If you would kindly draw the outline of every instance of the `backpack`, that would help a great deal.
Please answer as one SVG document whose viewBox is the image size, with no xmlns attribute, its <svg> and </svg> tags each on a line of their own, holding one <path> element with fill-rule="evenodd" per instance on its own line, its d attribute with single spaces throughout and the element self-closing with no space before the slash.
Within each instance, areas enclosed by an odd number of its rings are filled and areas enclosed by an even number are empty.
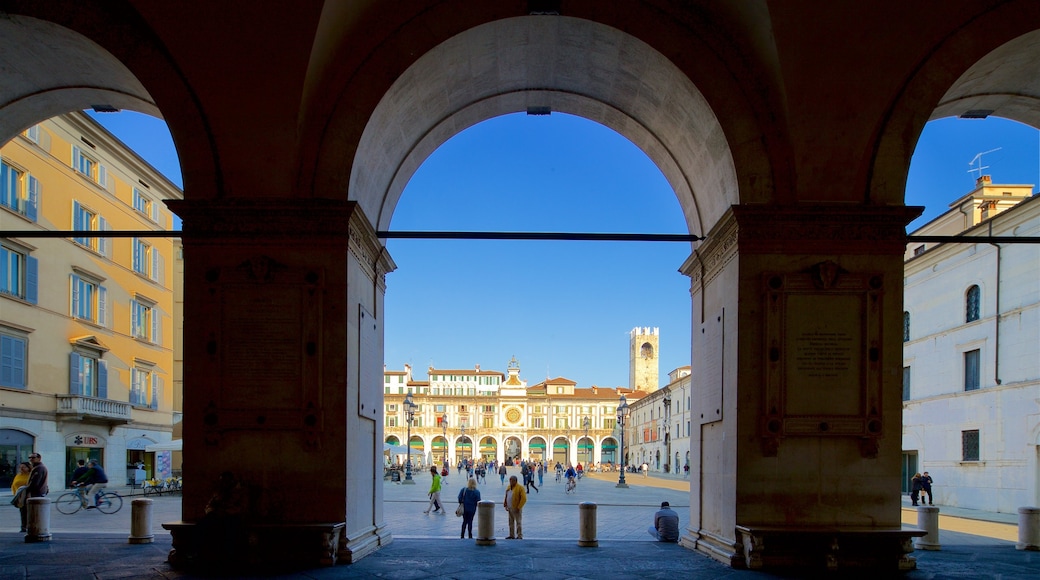
<svg viewBox="0 0 1040 580">
<path fill-rule="evenodd" d="M 447 468 L 442 468 L 441 472 L 441 476 L 445 478 L 448 474 L 448 472 Z"/>
</svg>

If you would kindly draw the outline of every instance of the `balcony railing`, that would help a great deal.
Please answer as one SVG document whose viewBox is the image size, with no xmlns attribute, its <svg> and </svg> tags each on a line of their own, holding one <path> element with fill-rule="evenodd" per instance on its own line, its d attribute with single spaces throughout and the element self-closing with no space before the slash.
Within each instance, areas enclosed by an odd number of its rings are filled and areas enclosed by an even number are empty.
<svg viewBox="0 0 1040 580">
<path fill-rule="evenodd" d="M 63 418 L 76 418 L 82 420 L 91 420 L 111 424 L 118 424 L 129 423 L 131 419 L 132 407 L 128 402 L 123 402 L 77 395 L 58 395 L 56 414 Z"/>
</svg>

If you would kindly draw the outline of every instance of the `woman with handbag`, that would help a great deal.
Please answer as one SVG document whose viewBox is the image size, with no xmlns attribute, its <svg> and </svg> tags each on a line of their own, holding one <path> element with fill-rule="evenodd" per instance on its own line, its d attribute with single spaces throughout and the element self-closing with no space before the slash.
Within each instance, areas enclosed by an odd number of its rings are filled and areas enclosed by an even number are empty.
<svg viewBox="0 0 1040 580">
<path fill-rule="evenodd" d="M 29 462 L 23 462 L 19 464 L 19 470 L 13 479 L 11 488 L 13 496 L 11 503 L 19 509 L 21 521 L 21 532 L 27 532 L 27 505 L 26 501 L 28 497 L 27 485 L 32 467 Z"/>
<path fill-rule="evenodd" d="M 467 482 L 466 487 L 460 490 L 458 497 L 459 506 L 456 511 L 456 515 L 463 518 L 460 538 L 465 538 L 468 529 L 468 538 L 473 539 L 472 526 L 478 503 L 481 499 L 481 495 L 477 487 L 477 483 L 475 479 L 471 478 Z"/>
</svg>

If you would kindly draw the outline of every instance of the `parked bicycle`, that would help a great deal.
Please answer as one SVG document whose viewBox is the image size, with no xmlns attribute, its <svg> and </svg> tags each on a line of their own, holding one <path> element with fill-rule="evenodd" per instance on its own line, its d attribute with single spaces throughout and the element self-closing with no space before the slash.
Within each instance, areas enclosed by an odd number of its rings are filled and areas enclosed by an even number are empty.
<svg viewBox="0 0 1040 580">
<path fill-rule="evenodd" d="M 87 507 L 89 501 L 84 494 L 84 487 L 79 487 L 74 491 L 67 492 L 58 497 L 55 503 L 55 507 L 60 513 L 68 515 L 73 514 Z M 118 512 L 121 508 L 123 504 L 123 500 L 121 496 L 114 492 L 102 492 L 98 499 L 97 510 L 106 514 L 112 514 Z"/>
</svg>

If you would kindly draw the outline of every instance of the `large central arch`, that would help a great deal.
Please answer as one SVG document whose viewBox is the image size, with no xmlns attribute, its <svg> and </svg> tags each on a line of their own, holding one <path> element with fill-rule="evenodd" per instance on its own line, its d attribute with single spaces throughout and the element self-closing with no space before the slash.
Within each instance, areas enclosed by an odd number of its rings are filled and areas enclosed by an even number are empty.
<svg viewBox="0 0 1040 580">
<path fill-rule="evenodd" d="M 616 29 L 601 24 L 569 17 L 523 17 L 500 20 L 472 28 L 442 43 L 416 61 L 391 87 L 374 111 L 361 138 L 350 178 L 349 195 L 381 231 L 389 228 L 394 208 L 410 177 L 427 156 L 448 139 L 468 127 L 498 115 L 526 111 L 530 113 L 565 112 L 602 123 L 633 141 L 657 164 L 675 191 L 691 232 L 701 234 L 718 221 L 729 206 L 739 202 L 736 174 L 725 135 L 712 109 L 690 80 L 661 54 L 643 42 Z"/>
</svg>

